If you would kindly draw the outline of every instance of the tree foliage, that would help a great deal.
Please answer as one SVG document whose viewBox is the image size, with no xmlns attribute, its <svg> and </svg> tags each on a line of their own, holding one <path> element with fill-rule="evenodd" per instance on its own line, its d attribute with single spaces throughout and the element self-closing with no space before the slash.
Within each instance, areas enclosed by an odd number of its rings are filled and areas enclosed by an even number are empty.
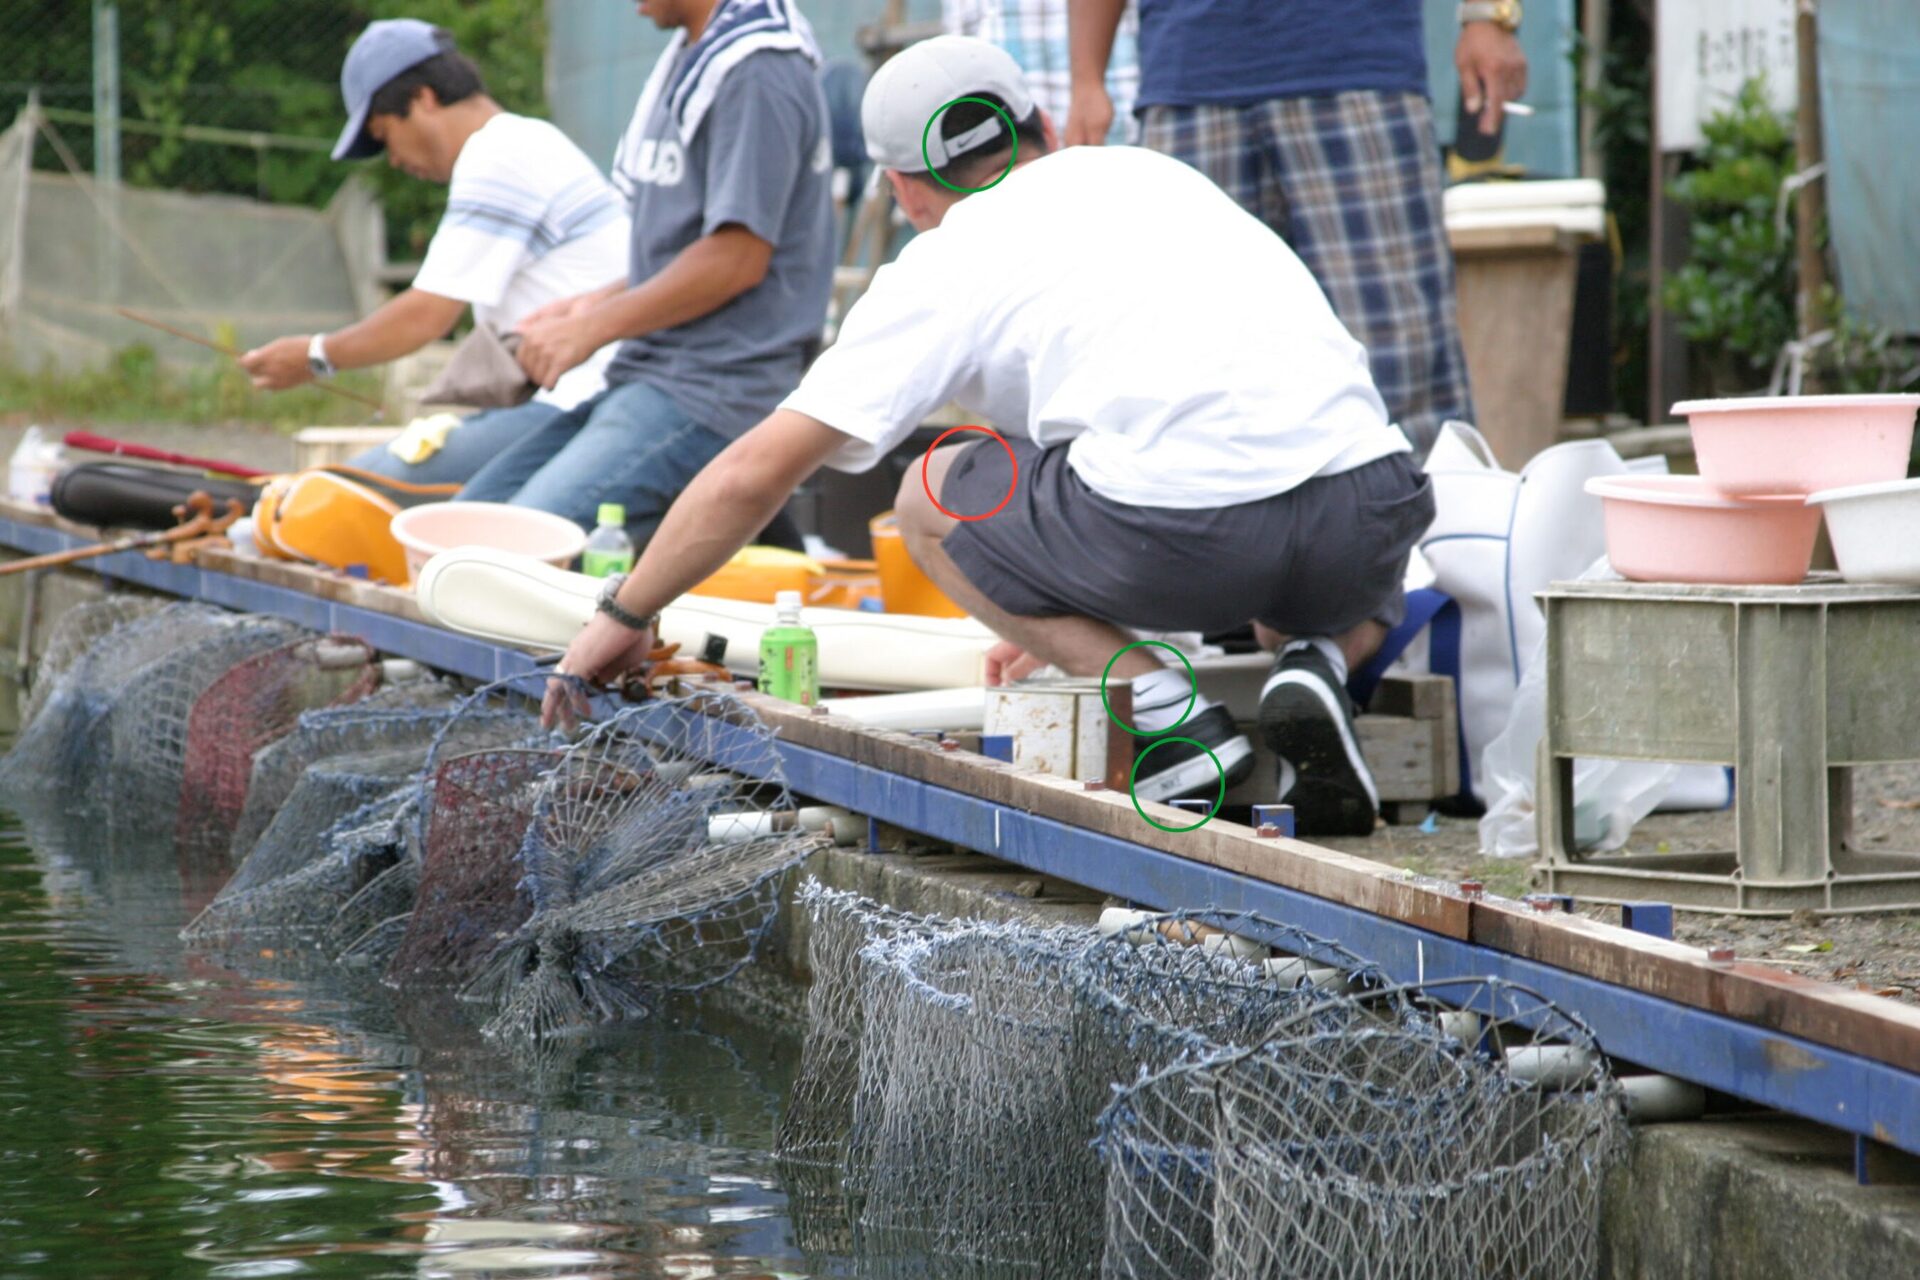
<svg viewBox="0 0 1920 1280">
<path fill-rule="evenodd" d="M 352 41 L 370 20 L 412 16 L 443 26 L 481 67 L 493 96 L 510 110 L 543 114 L 546 25 L 542 0 L 116 0 L 120 34 L 121 111 L 128 123 L 160 126 L 160 135 L 129 128 L 122 137 L 122 176 L 136 185 L 248 195 L 278 202 L 323 205 L 353 169 L 318 150 L 237 146 L 187 140 L 170 131 L 186 124 L 333 140 L 345 120 L 338 87 L 339 68 Z M 92 110 L 93 43 L 91 5 L 84 0 L 22 0 L 0 17 L 0 112 L 9 117 L 36 87 L 47 107 Z M 375 161 L 388 212 L 392 251 L 406 258 L 422 251 L 444 205 L 444 191 L 390 172 Z M 60 130 L 83 165 L 93 162 L 91 130 L 66 123 Z M 55 155 L 43 149 L 39 163 L 57 166 Z"/>
<path fill-rule="evenodd" d="M 1798 279 L 1795 202 L 1782 194 L 1797 165 L 1793 118 L 1771 109 L 1761 80 L 1749 81 L 1728 109 L 1703 123 L 1704 144 L 1693 167 L 1671 186 L 1672 197 L 1691 212 L 1690 245 L 1687 263 L 1666 283 L 1662 301 L 1680 316 L 1713 393 L 1750 391 L 1766 383 L 1782 350 L 1800 334 L 1796 303 Z M 1813 336 L 1805 365 L 1809 386 L 1835 393 L 1902 389 L 1920 375 L 1920 353 L 1885 330 L 1852 314 L 1832 285 L 1824 285 L 1812 305 Z M 1824 249 L 1829 228 L 1822 224 L 1817 236 Z"/>
<path fill-rule="evenodd" d="M 1749 80 L 1729 108 L 1704 122 L 1697 164 L 1669 187 L 1672 198 L 1691 213 L 1690 246 L 1687 263 L 1666 283 L 1662 302 L 1680 317 L 1688 340 L 1722 355 L 1736 384 L 1719 390 L 1746 389 L 1772 365 L 1782 347 L 1796 336 L 1794 231 L 1791 216 L 1780 217 L 1781 186 L 1794 169 L 1794 139 L 1791 119 L 1772 110 L 1761 80 Z"/>
</svg>

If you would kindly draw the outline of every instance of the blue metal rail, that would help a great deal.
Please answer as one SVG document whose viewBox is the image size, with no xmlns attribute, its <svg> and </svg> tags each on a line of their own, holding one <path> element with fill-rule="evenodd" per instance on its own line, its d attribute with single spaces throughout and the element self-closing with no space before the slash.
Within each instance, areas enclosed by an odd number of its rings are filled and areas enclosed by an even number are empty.
<svg viewBox="0 0 1920 1280">
<path fill-rule="evenodd" d="M 1841 1050 L 1429 931 L 1356 908 L 841 758 L 830 753 L 782 741 L 777 748 L 792 789 L 931 838 L 992 854 L 1012 863 L 1159 909 L 1205 905 L 1253 911 L 1338 941 L 1376 962 L 1396 981 L 1491 975 L 1526 985 L 1587 1020 L 1608 1052 L 1644 1067 L 1920 1154 L 1920 1075 Z M 291 589 L 123 554 L 87 562 L 96 572 L 174 594 L 358 635 L 383 650 L 478 679 L 494 680 L 532 668 L 526 654 L 362 608 L 323 601 Z M 57 530 L 0 519 L 0 542 L 33 553 L 66 549 L 79 541 Z"/>
</svg>

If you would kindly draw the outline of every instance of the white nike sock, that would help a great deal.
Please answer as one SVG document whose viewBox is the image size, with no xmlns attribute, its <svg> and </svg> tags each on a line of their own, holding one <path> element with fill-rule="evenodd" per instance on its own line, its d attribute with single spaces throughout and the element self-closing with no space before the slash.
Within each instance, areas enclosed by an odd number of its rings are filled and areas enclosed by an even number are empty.
<svg viewBox="0 0 1920 1280">
<path fill-rule="evenodd" d="M 1328 637 L 1305 637 L 1292 640 L 1282 650 L 1282 654 L 1296 649 L 1310 647 L 1318 651 L 1331 665 L 1338 685 L 1344 686 L 1349 676 L 1348 666 L 1344 655 L 1339 646 Z"/>
<path fill-rule="evenodd" d="M 1182 713 L 1187 711 L 1189 696 L 1193 697 L 1192 709 L 1187 718 L 1197 715 L 1211 705 L 1210 700 L 1195 694 L 1194 687 L 1184 670 L 1176 671 L 1170 668 L 1163 668 L 1132 680 L 1133 704 L 1132 728 L 1145 733 L 1160 733 L 1181 722 Z"/>
</svg>

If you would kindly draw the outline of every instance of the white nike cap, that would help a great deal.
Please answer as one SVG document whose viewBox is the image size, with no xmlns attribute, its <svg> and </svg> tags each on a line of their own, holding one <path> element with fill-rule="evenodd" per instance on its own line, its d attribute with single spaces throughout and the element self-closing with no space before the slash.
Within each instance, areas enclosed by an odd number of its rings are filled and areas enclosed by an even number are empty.
<svg viewBox="0 0 1920 1280">
<path fill-rule="evenodd" d="M 943 168 L 954 159 L 985 147 L 1010 145 L 1007 124 L 998 113 L 959 136 L 944 139 L 938 123 L 929 129 L 931 118 L 958 97 L 990 97 L 1003 103 L 1015 124 L 1031 114 L 1034 104 L 1019 66 L 1007 52 L 987 41 L 972 37 L 944 35 L 913 43 L 882 65 L 869 82 L 862 101 L 862 125 L 869 157 L 879 166 L 904 172 L 927 172 L 930 159 L 934 168 Z"/>
</svg>

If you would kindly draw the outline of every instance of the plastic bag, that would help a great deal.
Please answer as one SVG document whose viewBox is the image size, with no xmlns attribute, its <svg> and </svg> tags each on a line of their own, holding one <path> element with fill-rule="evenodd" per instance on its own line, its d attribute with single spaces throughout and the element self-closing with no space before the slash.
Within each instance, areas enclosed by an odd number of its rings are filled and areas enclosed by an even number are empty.
<svg viewBox="0 0 1920 1280">
<path fill-rule="evenodd" d="M 1536 764 L 1546 725 L 1546 641 L 1543 634 L 1528 657 L 1506 726 L 1484 749 L 1482 781 L 1487 807 L 1479 827 L 1482 854 L 1503 859 L 1537 856 L 1539 850 L 1536 820 Z M 1656 808 L 1682 770 L 1679 765 L 1603 759 L 1577 759 L 1574 770 L 1574 839 L 1578 849 L 1606 851 L 1623 847 L 1636 824 Z M 1580 576 L 1580 581 L 1616 578 L 1604 556 Z"/>
</svg>

